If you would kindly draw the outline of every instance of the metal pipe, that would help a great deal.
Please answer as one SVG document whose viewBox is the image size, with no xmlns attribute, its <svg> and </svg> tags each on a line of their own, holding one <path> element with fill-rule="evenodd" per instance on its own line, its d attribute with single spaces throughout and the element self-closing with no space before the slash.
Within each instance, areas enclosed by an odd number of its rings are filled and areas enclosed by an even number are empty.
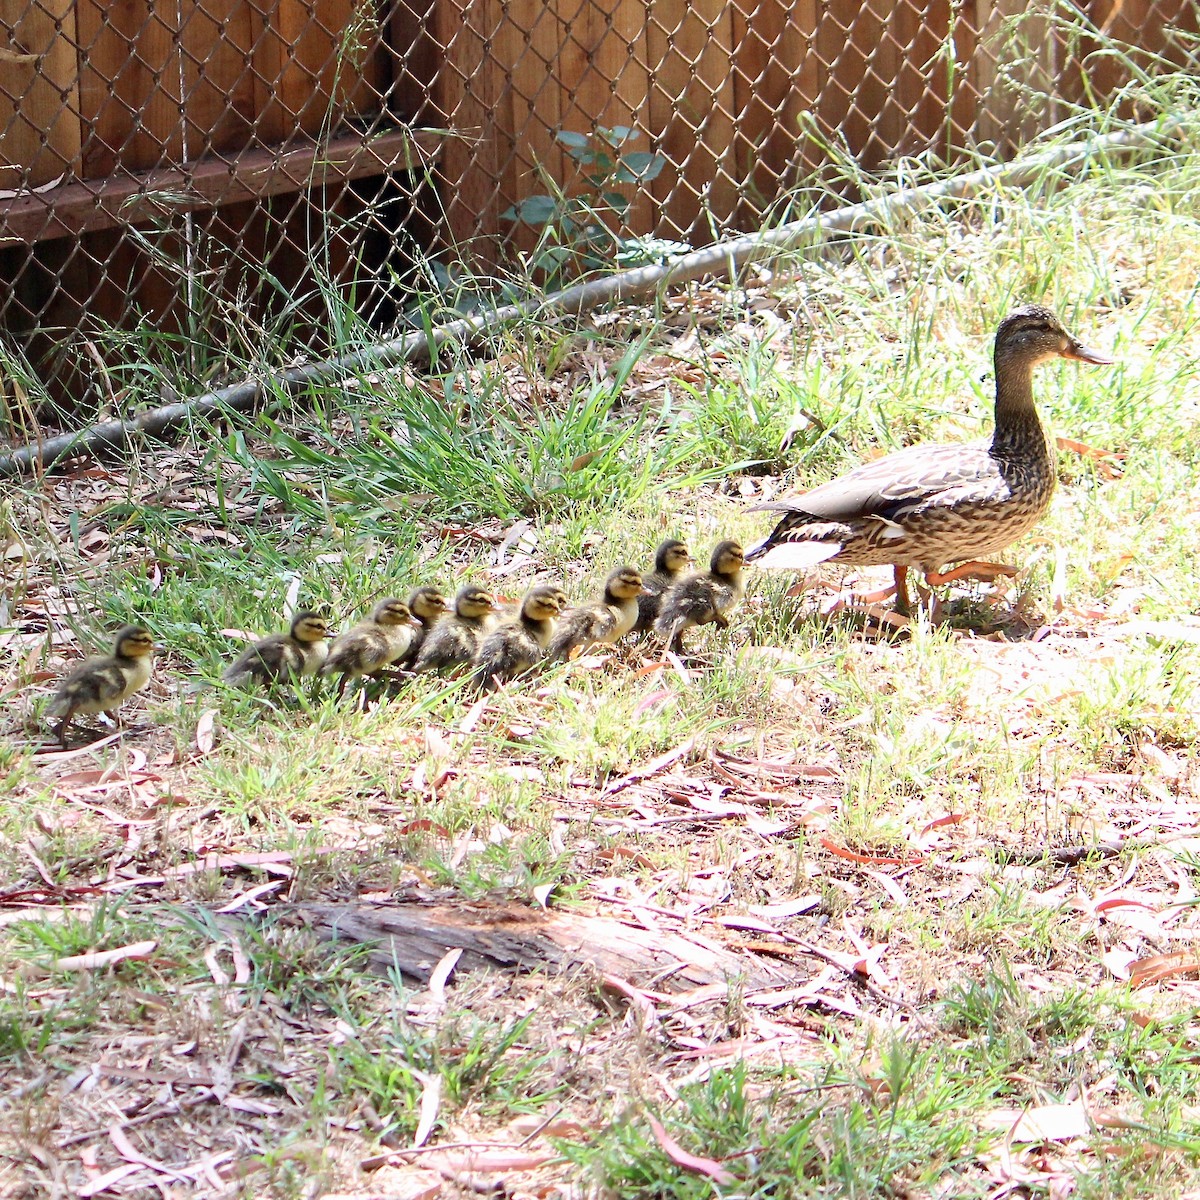
<svg viewBox="0 0 1200 1200">
<path fill-rule="evenodd" d="M 0 458 L 0 477 L 48 468 L 68 457 L 126 445 L 140 435 L 157 437 L 189 418 L 250 409 L 269 391 L 294 392 L 310 384 L 328 384 L 358 373 L 391 367 L 426 354 L 447 342 L 473 343 L 488 333 L 524 318 L 559 314 L 582 315 L 611 302 L 637 298 L 712 274 L 728 273 L 799 247 L 811 248 L 834 235 L 854 233 L 899 215 L 914 215 L 943 201 L 976 195 L 989 187 L 1024 187 L 1047 171 L 1073 167 L 1100 153 L 1138 150 L 1179 132 L 1181 120 L 1145 124 L 1033 154 L 1021 160 L 979 170 L 939 182 L 902 189 L 891 194 L 708 246 L 668 264 L 641 267 L 436 327 L 430 334 L 416 332 L 327 360 L 283 370 L 262 380 L 251 380 L 203 394 L 191 400 L 149 410 L 129 420 L 115 420 L 18 448 Z"/>
</svg>

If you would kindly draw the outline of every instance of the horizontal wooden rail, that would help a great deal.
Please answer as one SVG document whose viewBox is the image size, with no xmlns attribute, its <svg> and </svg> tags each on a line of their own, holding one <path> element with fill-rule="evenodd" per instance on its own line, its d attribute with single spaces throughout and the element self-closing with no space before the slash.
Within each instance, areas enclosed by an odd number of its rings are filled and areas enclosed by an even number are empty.
<svg viewBox="0 0 1200 1200">
<path fill-rule="evenodd" d="M 381 175 L 395 171 L 417 171 L 438 158 L 446 135 L 438 130 L 396 130 L 372 136 L 343 136 L 327 143 L 248 151 L 231 160 L 204 159 L 183 167 L 119 176 L 93 182 L 76 182 L 0 200 L 0 246 L 52 240 L 115 227 L 149 223 L 173 214 L 296 192 L 331 183 Z"/>
</svg>

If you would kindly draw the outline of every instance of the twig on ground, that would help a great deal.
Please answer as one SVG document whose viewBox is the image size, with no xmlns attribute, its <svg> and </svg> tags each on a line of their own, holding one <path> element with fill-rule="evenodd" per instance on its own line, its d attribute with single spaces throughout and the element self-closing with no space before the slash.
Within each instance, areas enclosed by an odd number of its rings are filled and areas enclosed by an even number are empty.
<svg viewBox="0 0 1200 1200">
<path fill-rule="evenodd" d="M 1128 851 L 1136 851 L 1167 847 L 1182 836 L 1193 836 L 1194 830 L 1161 839 L 1144 839 L 1134 838 L 1110 840 L 1083 845 L 1053 848 L 1024 852 L 997 845 L 987 847 L 986 851 L 993 859 L 1016 865 L 1027 865 L 1076 866 L 1092 857 L 1105 858 L 1116 857 Z"/>
<path fill-rule="evenodd" d="M 871 995 L 882 1002 L 907 1012 L 915 1023 L 927 1032 L 932 1032 L 933 1028 L 924 1018 L 912 1003 L 889 993 L 875 984 L 867 977 L 844 962 L 842 957 L 781 930 L 777 933 L 784 941 L 796 946 L 803 951 L 841 970 L 852 980 L 861 986 Z"/>
</svg>

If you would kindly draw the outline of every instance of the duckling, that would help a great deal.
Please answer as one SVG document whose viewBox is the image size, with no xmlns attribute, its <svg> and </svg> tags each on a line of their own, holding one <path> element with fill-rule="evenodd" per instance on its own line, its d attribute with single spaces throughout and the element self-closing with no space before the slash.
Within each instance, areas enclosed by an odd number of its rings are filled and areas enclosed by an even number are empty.
<svg viewBox="0 0 1200 1200">
<path fill-rule="evenodd" d="M 418 623 L 418 627 L 413 631 L 413 638 L 406 652 L 394 665 L 401 667 L 411 667 L 423 642 L 440 618 L 450 611 L 450 606 L 444 596 L 436 587 L 425 585 L 414 590 L 407 601 L 408 606 Z"/>
<path fill-rule="evenodd" d="M 117 721 L 116 710 L 123 701 L 146 686 L 151 676 L 151 657 L 156 648 L 148 629 L 137 625 L 126 625 L 118 631 L 114 640 L 114 653 L 110 656 L 89 658 L 68 674 L 61 683 L 47 710 L 48 715 L 63 714 L 55 732 L 63 748 L 67 747 L 67 732 L 76 713 L 95 714 L 104 712 Z"/>
<path fill-rule="evenodd" d="M 571 609 L 560 618 L 546 649 L 547 657 L 553 660 L 566 659 L 576 647 L 582 651 L 595 644 L 612 644 L 633 629 L 638 617 L 638 598 L 644 590 L 641 573 L 629 566 L 621 566 L 612 571 L 606 579 L 602 596 L 598 601 Z"/>
<path fill-rule="evenodd" d="M 364 675 L 375 675 L 405 655 L 420 626 L 407 604 L 396 598 L 388 598 L 376 603 L 369 619 L 335 638 L 320 671 L 323 676 L 340 675 L 336 696 L 341 697 L 348 682 Z"/>
<path fill-rule="evenodd" d="M 493 624 L 492 615 L 496 608 L 495 597 L 478 585 L 466 585 L 457 592 L 454 603 L 454 612 L 438 622 L 424 640 L 411 667 L 417 673 L 465 666 L 475 658 L 481 643 Z"/>
<path fill-rule="evenodd" d="M 224 682 L 236 684 L 251 682 L 264 683 L 282 682 L 314 674 L 325 661 L 327 654 L 328 623 L 324 617 L 312 611 L 302 611 L 295 616 L 287 633 L 274 634 L 255 642 L 244 650 L 222 675 Z"/>
<path fill-rule="evenodd" d="M 484 639 L 476 659 L 474 681 L 476 687 L 489 690 L 532 667 L 542 658 L 555 628 L 555 620 L 568 604 L 567 595 L 556 585 L 541 585 L 530 590 L 523 598 L 517 618 L 496 628 Z"/>
<path fill-rule="evenodd" d="M 669 650 L 678 654 L 683 654 L 682 634 L 691 627 L 712 623 L 727 629 L 729 614 L 745 593 L 742 578 L 744 555 L 742 546 L 735 540 L 726 540 L 717 544 L 711 555 L 709 571 L 689 575 L 669 589 L 663 597 L 654 632 L 665 639 Z"/>
<path fill-rule="evenodd" d="M 644 590 L 638 599 L 638 617 L 633 632 L 644 633 L 652 630 L 660 608 L 662 597 L 672 586 L 683 578 L 685 569 L 693 560 L 685 543 L 676 539 L 665 539 L 656 550 L 653 570 L 643 578 Z"/>
</svg>

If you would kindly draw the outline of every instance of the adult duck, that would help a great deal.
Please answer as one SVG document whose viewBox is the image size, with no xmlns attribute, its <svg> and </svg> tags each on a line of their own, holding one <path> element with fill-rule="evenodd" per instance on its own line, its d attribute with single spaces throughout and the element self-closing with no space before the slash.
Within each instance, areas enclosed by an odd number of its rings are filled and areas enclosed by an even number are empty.
<svg viewBox="0 0 1200 1200">
<path fill-rule="evenodd" d="M 1113 363 L 1111 356 L 1086 346 L 1068 332 L 1053 312 L 1037 304 L 1013 310 L 998 326 L 994 347 L 996 393 L 994 434 L 984 443 L 914 446 L 867 463 L 808 492 L 753 508 L 785 514 L 768 537 L 745 554 L 747 561 L 766 567 L 805 568 L 827 560 L 857 566 L 889 564 L 894 566 L 897 610 L 911 611 L 906 577 L 909 566 L 920 567 L 931 584 L 946 581 L 937 574 L 945 565 L 995 554 L 1030 530 L 1047 510 L 1055 484 L 1054 453 L 1038 416 L 1032 388 L 1033 369 L 1055 356 L 1100 365 Z"/>
</svg>

